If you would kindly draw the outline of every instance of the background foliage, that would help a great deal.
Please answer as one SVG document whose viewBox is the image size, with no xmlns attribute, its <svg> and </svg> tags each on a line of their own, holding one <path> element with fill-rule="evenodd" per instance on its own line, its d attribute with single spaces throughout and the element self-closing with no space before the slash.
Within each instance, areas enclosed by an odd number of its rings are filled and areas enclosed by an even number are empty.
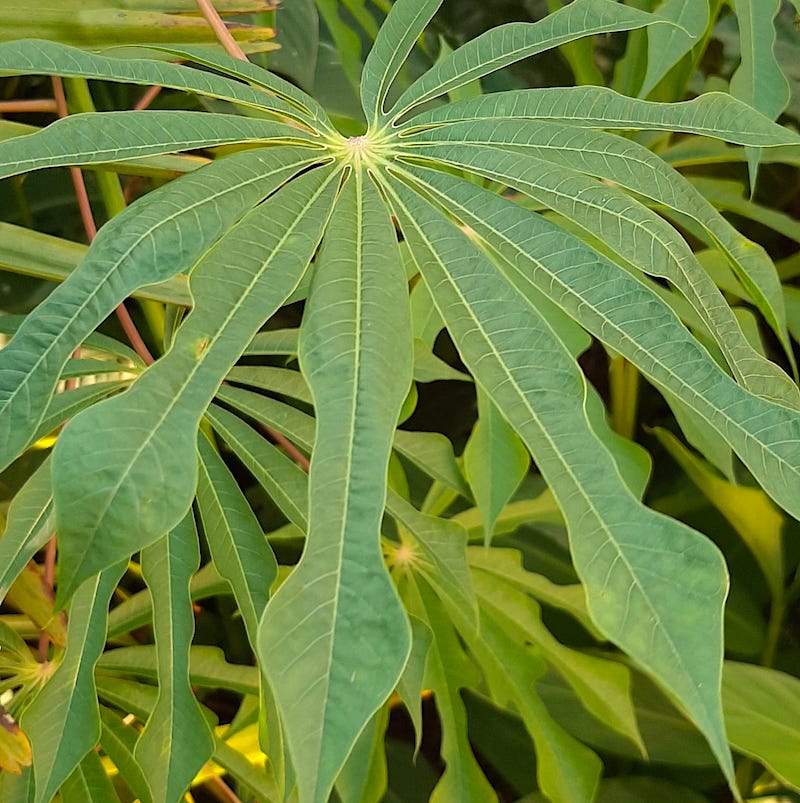
<svg viewBox="0 0 800 803">
<path fill-rule="evenodd" d="M 799 38 L 794 4 L 748 0 L 574 0 L 425 1 L 217 2 L 233 39 L 200 2 L 98 2 L 26 9 L 0 1 L 1 316 L 0 415 L 4 533 L 0 540 L 0 798 L 5 801 L 492 801 L 691 801 L 793 799 L 800 795 L 800 526 L 800 406 L 796 362 L 800 329 Z M 225 56 L 217 38 L 235 55 L 238 40 L 252 63 Z"/>
</svg>

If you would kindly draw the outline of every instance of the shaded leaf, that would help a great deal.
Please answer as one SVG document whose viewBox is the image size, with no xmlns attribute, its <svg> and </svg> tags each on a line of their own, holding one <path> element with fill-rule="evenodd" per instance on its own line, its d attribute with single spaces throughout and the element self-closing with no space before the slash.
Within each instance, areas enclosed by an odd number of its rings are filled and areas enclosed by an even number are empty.
<svg viewBox="0 0 800 803">
<path fill-rule="evenodd" d="M 109 600 L 127 565 L 119 564 L 92 577 L 78 589 L 70 606 L 66 650 L 56 670 L 22 715 L 21 724 L 31 743 L 34 759 L 35 803 L 49 803 L 56 791 L 99 740 L 101 727 L 94 676 L 94 667 L 105 646 L 106 628 Z"/>
<path fill-rule="evenodd" d="M 213 752 L 212 734 L 190 687 L 189 674 L 189 649 L 194 631 L 194 616 L 188 584 L 199 563 L 199 549 L 193 520 L 190 514 L 168 534 L 142 551 L 142 572 L 153 597 L 153 625 L 158 663 L 158 698 L 134 751 L 134 757 L 145 773 L 153 799 L 167 803 L 178 803 L 196 774 Z"/>
<path fill-rule="evenodd" d="M 76 584 L 96 570 L 147 545 L 180 520 L 192 502 L 197 482 L 196 429 L 220 382 L 268 316 L 280 307 L 297 285 L 319 242 L 336 188 L 335 173 L 322 168 L 306 173 L 249 213 L 204 256 L 192 272 L 189 288 L 198 301 L 177 333 L 169 352 L 141 375 L 128 392 L 80 414 L 67 426 L 54 451 L 55 503 L 60 540 L 59 599 L 66 599 Z M 86 443 L 99 437 L 104 440 L 104 450 L 87 452 Z M 170 483 L 170 494 L 161 492 L 167 476 Z M 237 256 L 235 266 L 230 263 L 232 252 Z"/>
</svg>

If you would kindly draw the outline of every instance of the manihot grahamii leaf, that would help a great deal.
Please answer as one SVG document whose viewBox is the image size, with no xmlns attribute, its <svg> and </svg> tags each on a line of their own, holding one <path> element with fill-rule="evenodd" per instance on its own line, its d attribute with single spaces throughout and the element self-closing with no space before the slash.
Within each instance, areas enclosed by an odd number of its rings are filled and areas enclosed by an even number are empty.
<svg viewBox="0 0 800 803">
<path fill-rule="evenodd" d="M 128 391 L 73 418 L 59 440 L 53 455 L 55 484 L 54 491 L 60 550 L 58 596 L 63 601 L 83 578 L 149 544 L 181 519 L 191 504 L 197 481 L 196 430 L 201 417 L 225 375 L 266 318 L 281 306 L 298 284 L 315 251 L 329 213 L 336 188 L 338 172 L 323 166 L 293 181 L 247 215 L 205 254 L 190 276 L 190 290 L 196 302 L 192 312 L 180 328 L 168 354 L 144 372 Z M 104 444 L 100 451 L 91 447 L 99 437 Z"/>
<path fill-rule="evenodd" d="M 733 766 L 725 734 L 719 695 L 722 657 L 722 608 L 728 588 L 723 558 L 713 544 L 688 527 L 644 507 L 625 485 L 611 456 L 590 427 L 583 404 L 585 379 L 564 346 L 498 268 L 436 210 L 399 181 L 391 181 L 392 203 L 413 255 L 467 366 L 525 442 L 556 496 L 567 520 L 574 563 L 587 590 L 588 607 L 598 628 L 648 670 L 679 700 L 708 740 L 733 787 Z"/>
<path fill-rule="evenodd" d="M 388 463 L 396 421 L 411 382 L 412 348 L 406 284 L 392 223 L 374 184 L 357 159 L 340 196 L 318 258 L 300 336 L 300 362 L 313 393 L 317 417 L 317 435 L 309 476 L 309 521 L 306 547 L 298 566 L 267 605 L 260 628 L 259 655 L 278 704 L 296 771 L 301 803 L 326 803 L 335 779 L 362 729 L 395 687 L 410 651 L 410 626 L 384 565 L 378 539 L 385 500 Z"/>
</svg>

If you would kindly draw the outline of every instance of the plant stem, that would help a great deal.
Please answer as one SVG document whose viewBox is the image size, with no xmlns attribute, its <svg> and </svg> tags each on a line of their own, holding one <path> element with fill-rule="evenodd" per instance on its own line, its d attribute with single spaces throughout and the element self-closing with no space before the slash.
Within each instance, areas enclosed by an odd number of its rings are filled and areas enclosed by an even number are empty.
<svg viewBox="0 0 800 803">
<path fill-rule="evenodd" d="M 622 356 L 616 356 L 611 359 L 609 368 L 610 400 L 612 427 L 617 433 L 628 439 L 633 440 L 636 430 L 636 421 L 638 402 L 639 374 L 637 369 Z"/>
<path fill-rule="evenodd" d="M 246 56 L 231 34 L 210 0 L 195 0 L 199 9 L 212 29 L 220 43 L 229 55 L 233 57 L 244 61 L 248 61 Z"/>
<path fill-rule="evenodd" d="M 14 100 L 12 101 L 0 101 L 0 114 L 7 113 L 28 113 L 35 112 L 58 113 L 57 102 L 53 99 L 46 98 L 44 99 Z"/>
</svg>

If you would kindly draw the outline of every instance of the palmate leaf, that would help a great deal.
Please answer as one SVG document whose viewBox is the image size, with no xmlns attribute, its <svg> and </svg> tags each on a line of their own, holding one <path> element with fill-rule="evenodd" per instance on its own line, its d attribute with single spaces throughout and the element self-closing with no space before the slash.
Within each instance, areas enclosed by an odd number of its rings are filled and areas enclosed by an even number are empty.
<svg viewBox="0 0 800 803">
<path fill-rule="evenodd" d="M 757 109 L 770 119 L 776 119 L 790 101 L 790 86 L 775 56 L 774 49 L 776 34 L 774 20 L 780 9 L 780 0 L 767 0 L 759 3 L 754 0 L 733 0 L 741 42 L 741 63 L 731 78 L 730 89 L 732 94 Z M 757 149 L 748 149 L 747 153 L 751 184 L 754 188 L 761 154 Z"/>
<path fill-rule="evenodd" d="M 104 648 L 109 600 L 126 567 L 124 563 L 104 570 L 83 584 L 74 597 L 70 607 L 66 649 L 61 662 L 50 679 L 23 714 L 20 724 L 30 739 L 34 755 L 35 803 L 49 803 L 56 791 L 99 740 L 101 727 L 94 676 L 94 667 Z"/>
<path fill-rule="evenodd" d="M 578 0 L 535 23 L 511 23 L 500 26 L 468 42 L 422 76 L 404 92 L 389 113 L 379 118 L 381 123 L 389 119 L 395 121 L 414 107 L 525 58 L 579 38 L 600 33 L 635 29 L 656 23 L 668 23 L 656 16 L 617 3 L 612 0 Z M 412 8 L 420 3 L 407 0 L 405 6 Z M 389 18 L 389 22 L 400 21 L 400 13 Z M 388 83 L 396 74 L 387 69 Z M 378 50 L 379 39 L 370 56 Z M 412 41 L 419 34 L 411 31 Z"/>
<path fill-rule="evenodd" d="M 88 53 L 69 46 L 43 40 L 31 39 L 0 44 L 0 74 L 34 74 L 84 78 L 96 78 L 133 84 L 154 85 L 192 92 L 273 113 L 277 116 L 289 118 L 306 125 L 314 121 L 308 119 L 309 115 L 277 95 L 216 74 L 158 61 L 139 59 L 124 59 Z"/>
<path fill-rule="evenodd" d="M 309 475 L 309 517 L 306 549 L 297 567 L 266 607 L 259 634 L 259 654 L 279 708 L 297 775 L 301 802 L 325 803 L 337 775 L 361 730 L 396 685 L 410 650 L 410 627 L 383 564 L 378 541 L 384 505 L 389 454 L 396 421 L 411 382 L 411 341 L 405 280 L 391 221 L 369 176 L 357 161 L 337 203 L 316 267 L 300 338 L 300 363 L 311 387 L 317 411 L 317 437 Z"/>
<path fill-rule="evenodd" d="M 794 516 L 800 515 L 800 453 L 796 447 L 800 436 L 800 417 L 796 412 L 749 394 L 726 375 L 691 336 L 670 309 L 633 277 L 554 225 L 508 201 L 464 181 L 433 171 L 408 167 L 408 171 L 464 224 L 469 226 L 502 257 L 501 265 L 515 283 L 531 283 L 601 340 L 626 357 L 653 382 L 678 396 L 729 443 L 771 497 Z"/>
<path fill-rule="evenodd" d="M 712 543 L 684 525 L 643 507 L 623 483 L 611 456 L 592 431 L 583 408 L 584 378 L 568 353 L 502 273 L 432 207 L 395 179 L 391 184 L 392 202 L 413 254 L 469 369 L 525 442 L 560 503 L 568 523 L 573 560 L 586 588 L 590 612 L 599 629 L 650 671 L 681 702 L 708 740 L 733 787 L 733 766 L 725 737 L 719 695 L 722 653 L 722 608 L 728 587 L 723 559 Z M 561 242 L 561 259 L 571 259 Z"/>
<path fill-rule="evenodd" d="M 733 143 L 762 147 L 778 147 L 784 145 L 800 145 L 800 136 L 789 129 L 779 125 L 745 103 L 729 95 L 717 92 L 703 94 L 689 101 L 674 103 L 660 103 L 631 98 L 604 87 L 560 87 L 556 88 L 528 89 L 493 93 L 452 103 L 417 114 L 399 128 L 400 137 L 404 137 L 418 129 L 433 127 L 447 122 L 514 119 L 546 120 L 586 128 L 636 130 L 658 130 L 691 133 L 720 139 Z"/>
<path fill-rule="evenodd" d="M 214 745 L 211 731 L 190 687 L 189 676 L 189 651 L 194 631 L 194 619 L 188 583 L 199 565 L 199 551 L 193 519 L 191 513 L 169 533 L 142 551 L 142 572 L 153 599 L 153 625 L 158 663 L 158 696 L 156 704 L 135 747 L 134 758 L 144 771 L 153 799 L 167 803 L 179 803 L 193 778 L 213 753 Z"/>
<path fill-rule="evenodd" d="M 686 215 L 702 226 L 724 254 L 791 356 L 781 289 L 775 268 L 764 251 L 741 235 L 690 184 L 643 147 L 611 135 L 540 122 L 532 132 L 526 123 L 509 120 L 501 124 L 487 122 L 454 124 L 417 135 L 414 140 L 447 142 L 443 145 L 412 150 L 508 183 L 570 218 L 606 241 L 630 262 L 648 273 L 670 279 L 709 323 L 734 372 L 743 380 L 753 382 L 755 391 L 800 407 L 800 396 L 796 386 L 771 363 L 759 356 L 748 343 L 722 296 L 677 232 L 654 213 L 620 191 L 572 171 L 579 171 L 618 183 Z M 499 144 L 523 153 L 512 156 L 488 151 L 478 143 Z"/>
<path fill-rule="evenodd" d="M 200 466 L 197 500 L 206 537 L 216 566 L 229 583 L 238 604 L 253 651 L 257 646 L 257 628 L 269 595 L 269 590 L 277 574 L 277 563 L 253 512 L 225 464 L 206 437 L 202 434 L 198 439 Z"/>
<path fill-rule="evenodd" d="M 315 161 L 312 150 L 288 147 L 262 149 L 233 155 L 159 189 L 113 218 L 99 233 L 82 264 L 27 317 L 3 352 L 0 383 L 0 466 L 4 467 L 28 444 L 42 416 L 60 372 L 74 350 L 129 293 L 142 284 L 157 282 L 187 268 L 240 216 L 294 174 Z"/>
<path fill-rule="evenodd" d="M 0 179 L 37 169 L 56 166 L 114 162 L 146 156 L 241 142 L 261 143 L 286 141 L 313 144 L 313 138 L 290 126 L 280 123 L 231 115 L 186 111 L 148 111 L 106 112 L 73 115 L 57 121 L 40 131 L 24 137 L 17 137 L 0 143 Z M 96 141 L 103 142 L 103 147 L 86 146 Z"/>
<path fill-rule="evenodd" d="M 201 259 L 190 277 L 190 290 L 196 299 L 192 312 L 179 329 L 169 353 L 141 375 L 129 391 L 74 418 L 57 443 L 53 458 L 56 483 L 54 489 L 60 545 L 58 596 L 63 601 L 83 578 L 157 539 L 166 526 L 174 526 L 190 506 L 197 482 L 196 431 L 201 417 L 223 377 L 266 318 L 280 307 L 298 284 L 315 251 L 327 219 L 338 182 L 338 173 L 328 167 L 308 172 L 249 213 Z M 86 449 L 88 440 L 101 436 L 107 447 L 96 453 Z M 170 494 L 161 492 L 169 480 Z M 138 512 L 131 518 L 131 503 Z"/>
</svg>

